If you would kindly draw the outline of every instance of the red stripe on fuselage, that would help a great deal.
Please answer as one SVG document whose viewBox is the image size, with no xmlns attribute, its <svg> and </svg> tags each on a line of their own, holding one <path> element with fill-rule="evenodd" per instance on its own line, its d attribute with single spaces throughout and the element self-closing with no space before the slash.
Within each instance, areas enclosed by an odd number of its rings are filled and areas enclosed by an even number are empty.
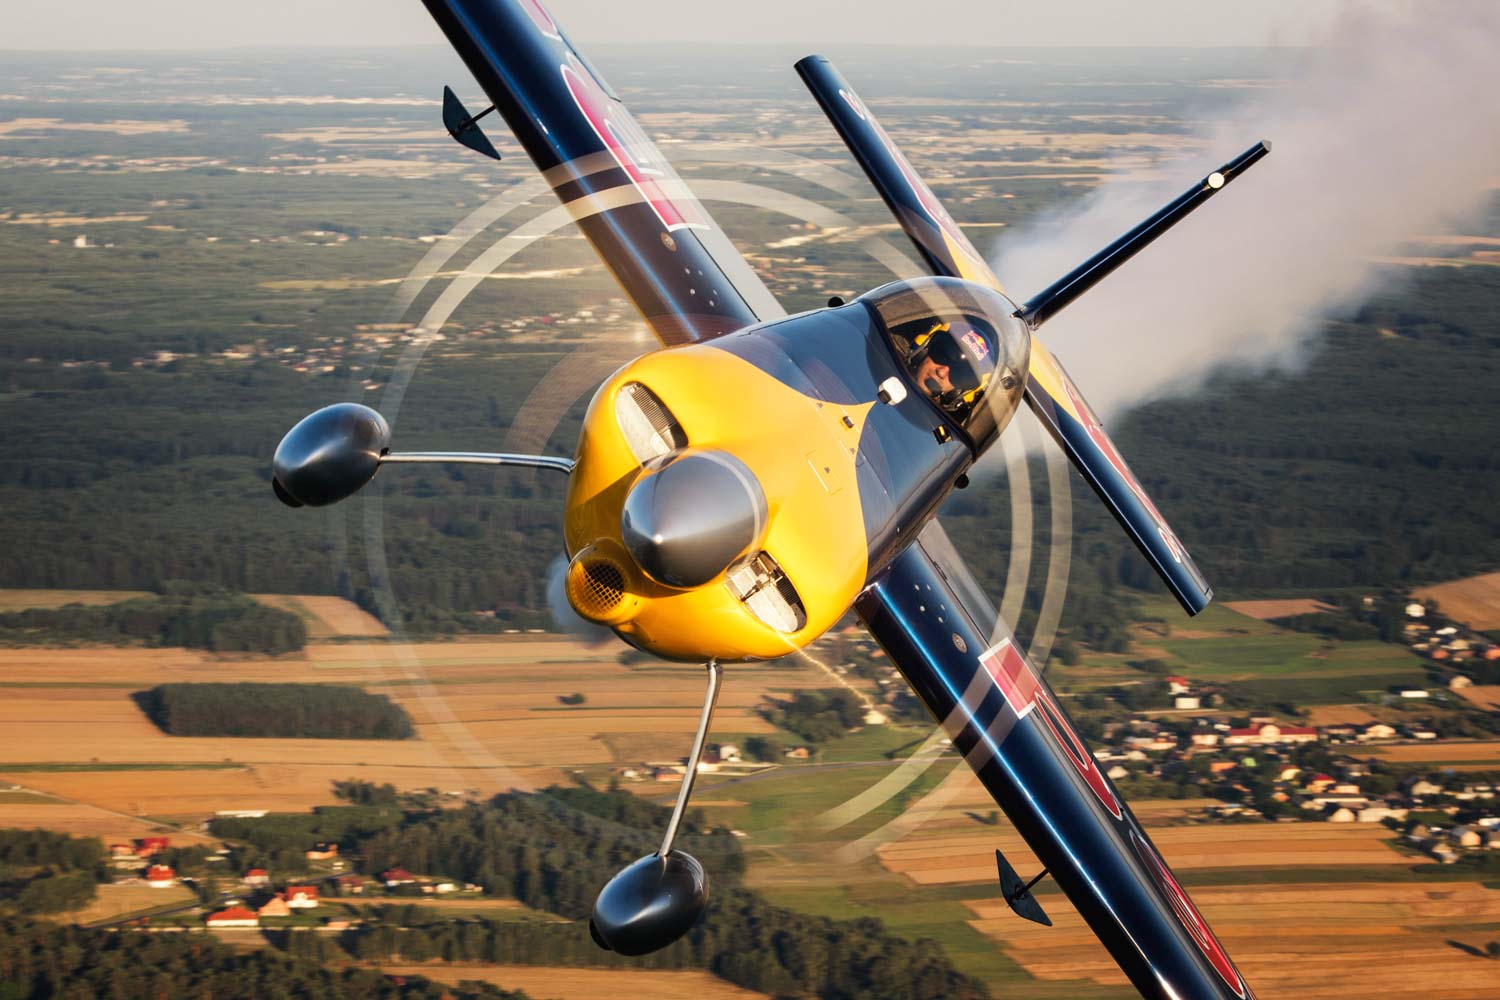
<svg viewBox="0 0 1500 1000">
<path fill-rule="evenodd" d="M 1163 891 L 1179 920 L 1207 959 L 1225 982 L 1239 997 L 1250 1000 L 1251 996 L 1248 986 L 1190 899 L 1152 846 L 1131 830 L 1130 835 L 1133 846 Z"/>
<path fill-rule="evenodd" d="M 1049 691 L 1011 640 L 1007 639 L 980 656 L 979 663 L 995 681 L 1006 701 L 1019 719 L 1024 718 L 1035 708 L 1039 708 L 1042 721 L 1052 733 L 1061 749 L 1099 801 L 1116 820 L 1122 819 L 1124 811 L 1087 748 L 1071 727 Z"/>
<path fill-rule="evenodd" d="M 654 147 L 632 118 L 600 88 L 591 74 L 570 53 L 560 70 L 571 95 L 593 130 L 669 232 L 684 228 L 710 228 L 709 221 L 694 198 L 673 198 L 662 186 L 660 179 L 672 176 L 665 164 L 657 164 Z"/>
</svg>

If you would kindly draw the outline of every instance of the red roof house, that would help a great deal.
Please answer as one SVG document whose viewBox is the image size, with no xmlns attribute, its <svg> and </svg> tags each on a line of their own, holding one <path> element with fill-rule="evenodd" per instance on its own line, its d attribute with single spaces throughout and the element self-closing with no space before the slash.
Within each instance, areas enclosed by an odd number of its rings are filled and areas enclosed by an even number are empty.
<svg viewBox="0 0 1500 1000">
<path fill-rule="evenodd" d="M 243 907 L 236 906 L 211 914 L 206 921 L 207 925 L 215 927 L 259 927 L 259 918 L 255 912 Z"/>
<path fill-rule="evenodd" d="M 149 886 L 158 888 L 172 886 L 176 877 L 175 872 L 171 867 L 162 865 L 153 865 L 147 870 L 145 878 Z"/>
<path fill-rule="evenodd" d="M 406 884 L 412 884 L 416 883 L 416 877 L 411 873 L 401 868 L 393 868 L 381 873 L 379 877 L 386 886 L 394 886 Z"/>
<path fill-rule="evenodd" d="M 262 886 L 270 884 L 269 874 L 265 869 L 257 868 L 252 868 L 244 875 L 243 880 L 246 885 L 255 886 Z"/>
<path fill-rule="evenodd" d="M 153 836 L 135 839 L 134 846 L 136 855 L 143 858 L 152 856 L 166 849 L 170 846 L 169 838 L 165 836 Z"/>
</svg>

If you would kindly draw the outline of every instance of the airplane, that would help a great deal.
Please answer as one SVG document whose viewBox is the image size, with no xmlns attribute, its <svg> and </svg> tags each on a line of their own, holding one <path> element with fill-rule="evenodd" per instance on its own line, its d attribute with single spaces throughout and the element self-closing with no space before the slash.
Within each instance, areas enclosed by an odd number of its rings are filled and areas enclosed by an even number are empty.
<svg viewBox="0 0 1500 1000">
<path fill-rule="evenodd" d="M 273 489 L 290 506 L 323 506 L 351 496 L 387 464 L 452 462 L 539 467 L 567 475 L 564 529 L 567 597 L 574 610 L 633 646 L 670 660 L 707 664 L 707 689 L 688 764 L 659 850 L 627 866 L 600 891 L 589 927 L 597 944 L 625 955 L 645 955 L 690 931 L 707 904 L 710 883 L 701 862 L 674 846 L 712 719 L 725 663 L 770 659 L 801 649 L 853 609 L 1043 864 L 1044 872 L 1027 881 L 996 851 L 1000 891 L 1019 917 L 1051 924 L 1031 888 L 1045 875 L 1053 878 L 1141 994 L 1151 998 L 1250 998 L 1251 989 L 1089 750 L 1036 665 L 1030 662 L 976 584 L 934 514 L 1025 403 L 1035 414 L 1191 616 L 1207 606 L 1213 593 L 1183 544 L 1141 486 L 1064 367 L 1036 335 L 1041 325 L 1269 153 L 1269 142 L 1256 143 L 1069 273 L 1025 300 L 1012 297 L 843 76 L 822 56 L 803 58 L 796 70 L 933 275 L 891 282 L 849 301 L 789 316 L 643 132 L 614 92 L 538 0 L 423 0 L 492 104 L 476 116 L 445 89 L 443 120 L 453 138 L 488 157 L 501 156 L 478 122 L 496 109 L 662 344 L 608 377 L 589 404 L 574 457 L 455 452 L 392 453 L 390 427 L 375 409 L 338 403 L 307 416 L 284 437 L 273 457 Z"/>
</svg>

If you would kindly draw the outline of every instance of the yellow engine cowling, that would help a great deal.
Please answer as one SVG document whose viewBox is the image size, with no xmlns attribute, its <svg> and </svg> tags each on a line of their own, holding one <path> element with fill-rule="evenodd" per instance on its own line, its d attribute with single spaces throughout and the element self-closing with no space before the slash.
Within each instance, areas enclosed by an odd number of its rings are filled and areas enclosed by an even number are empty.
<svg viewBox="0 0 1500 1000">
<path fill-rule="evenodd" d="M 611 627 L 633 644 L 667 658 L 690 661 L 768 659 L 800 649 L 842 617 L 866 582 L 867 544 L 856 477 L 859 437 L 872 404 L 842 406 L 807 397 L 730 353 L 705 345 L 688 345 L 647 354 L 621 369 L 600 388 L 587 411 L 568 492 L 564 531 L 570 562 L 567 578 L 568 600 L 582 617 Z M 652 578 L 633 558 L 622 535 L 622 511 L 633 486 L 678 455 L 705 451 L 727 455 L 752 474 L 764 496 L 765 520 L 755 545 L 707 583 L 673 587 Z"/>
</svg>

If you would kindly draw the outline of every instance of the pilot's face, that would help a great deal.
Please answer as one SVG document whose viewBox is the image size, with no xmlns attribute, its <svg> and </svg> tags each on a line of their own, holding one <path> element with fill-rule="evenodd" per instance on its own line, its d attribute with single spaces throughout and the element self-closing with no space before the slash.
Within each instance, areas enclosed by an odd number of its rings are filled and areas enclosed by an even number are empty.
<svg viewBox="0 0 1500 1000">
<path fill-rule="evenodd" d="M 918 383 L 934 399 L 938 398 L 941 394 L 952 390 L 953 386 L 950 380 L 950 367 L 939 363 L 929 355 L 922 361 L 917 370 L 916 375 Z"/>
</svg>

